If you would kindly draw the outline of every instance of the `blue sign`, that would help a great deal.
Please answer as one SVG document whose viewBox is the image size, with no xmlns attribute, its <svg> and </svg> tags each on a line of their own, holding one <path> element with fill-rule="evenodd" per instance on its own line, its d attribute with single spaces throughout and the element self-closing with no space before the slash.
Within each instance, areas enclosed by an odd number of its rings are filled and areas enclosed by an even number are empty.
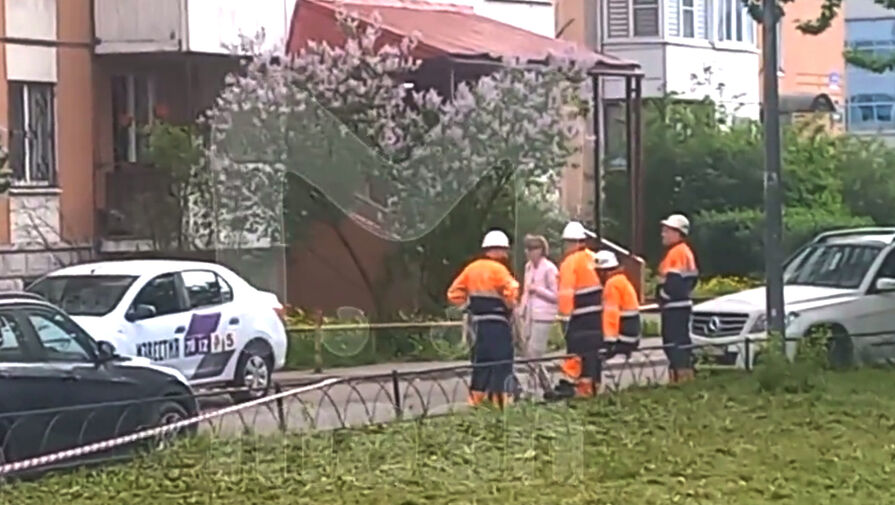
<svg viewBox="0 0 895 505">
<path fill-rule="evenodd" d="M 839 73 L 835 72 L 831 72 L 828 77 L 828 86 L 832 88 L 838 88 L 840 83 L 840 77 Z"/>
</svg>

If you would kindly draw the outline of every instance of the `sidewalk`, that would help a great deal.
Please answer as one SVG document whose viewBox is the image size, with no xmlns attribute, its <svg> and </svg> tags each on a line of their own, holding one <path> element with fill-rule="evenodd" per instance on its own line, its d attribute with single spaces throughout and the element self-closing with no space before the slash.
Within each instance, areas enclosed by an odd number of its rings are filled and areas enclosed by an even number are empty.
<svg viewBox="0 0 895 505">
<path fill-rule="evenodd" d="M 319 375 L 311 370 L 291 371 L 276 372 L 274 376 L 275 381 L 289 382 L 314 381 L 332 377 L 352 377 L 389 374 L 395 371 L 402 374 L 421 374 L 443 368 L 457 367 L 469 365 L 469 360 L 459 360 L 455 361 L 407 362 L 380 363 L 351 367 L 343 367 L 324 369 Z M 651 350 L 645 351 L 638 351 L 632 354 L 630 361 L 625 365 L 624 359 L 619 356 L 608 361 L 604 366 L 604 370 L 617 370 L 626 366 L 640 367 L 645 366 L 667 366 L 667 360 L 662 350 Z M 661 345 L 661 338 L 644 338 L 641 342 L 641 348 L 650 347 L 656 347 Z M 558 367 L 556 360 L 543 363 L 548 368 Z M 554 357 L 564 356 L 564 352 L 547 353 L 547 357 Z M 446 371 L 441 375 L 452 376 L 456 375 L 457 371 Z"/>
</svg>

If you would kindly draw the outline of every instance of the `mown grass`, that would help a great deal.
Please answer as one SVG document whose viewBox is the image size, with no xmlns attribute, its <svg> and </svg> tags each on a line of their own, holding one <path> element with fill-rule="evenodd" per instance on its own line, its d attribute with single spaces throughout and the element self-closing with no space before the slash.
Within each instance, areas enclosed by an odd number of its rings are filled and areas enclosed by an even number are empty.
<svg viewBox="0 0 895 505">
<path fill-rule="evenodd" d="M 669 504 L 859 504 L 895 502 L 892 471 L 895 466 L 895 396 L 892 392 L 893 371 L 864 370 L 841 373 L 820 372 L 809 387 L 786 390 L 759 384 L 758 376 L 731 374 L 704 380 L 683 388 L 643 390 L 595 400 L 545 406 L 517 406 L 505 412 L 483 410 L 466 414 L 366 429 L 275 439 L 242 439 L 238 443 L 199 438 L 167 452 L 146 456 L 130 464 L 47 477 L 35 482 L 8 483 L 0 489 L 0 503 L 20 505 L 121 504 L 385 504 Z"/>
</svg>

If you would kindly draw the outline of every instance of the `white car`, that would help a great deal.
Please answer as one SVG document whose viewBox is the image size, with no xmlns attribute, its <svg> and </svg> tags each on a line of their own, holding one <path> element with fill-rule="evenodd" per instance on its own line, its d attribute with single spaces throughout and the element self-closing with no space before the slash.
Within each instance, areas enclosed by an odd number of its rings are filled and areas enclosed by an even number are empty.
<svg viewBox="0 0 895 505">
<path fill-rule="evenodd" d="M 832 334 L 829 356 L 835 365 L 887 362 L 895 358 L 895 228 L 862 228 L 823 233 L 797 251 L 786 263 L 784 271 L 784 292 L 786 331 L 787 338 L 798 338 L 817 331 Z M 694 306 L 691 322 L 691 338 L 695 344 L 713 344 L 702 348 L 703 352 L 741 367 L 753 364 L 755 357 L 761 353 L 760 345 L 751 345 L 748 354 L 743 340 L 747 337 L 758 342 L 767 338 L 765 288 L 761 287 L 723 296 Z M 788 356 L 794 356 L 797 342 L 788 342 L 786 348 Z"/>
<path fill-rule="evenodd" d="M 59 269 L 35 282 L 28 289 L 60 307 L 99 342 L 108 342 L 119 355 L 144 357 L 182 372 L 194 386 L 224 384 L 250 387 L 249 391 L 234 396 L 241 400 L 263 396 L 271 387 L 273 371 L 282 367 L 286 360 L 287 338 L 282 318 L 282 307 L 275 294 L 258 290 L 229 269 L 213 263 L 167 260 L 128 260 L 85 264 Z"/>
</svg>

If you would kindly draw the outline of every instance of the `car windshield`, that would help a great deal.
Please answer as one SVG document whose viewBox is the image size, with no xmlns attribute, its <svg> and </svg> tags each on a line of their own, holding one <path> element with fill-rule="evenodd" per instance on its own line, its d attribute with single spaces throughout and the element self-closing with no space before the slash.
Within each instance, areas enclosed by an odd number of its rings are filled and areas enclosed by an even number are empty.
<svg viewBox="0 0 895 505">
<path fill-rule="evenodd" d="M 858 288 L 870 267 L 882 250 L 881 246 L 870 244 L 819 244 L 807 247 L 792 260 L 786 267 L 784 273 L 784 283 L 791 285 L 803 285 L 850 289 Z"/>
<path fill-rule="evenodd" d="M 102 316 L 112 311 L 117 305 L 126 291 L 135 280 L 137 276 L 100 276 L 52 276 L 41 279 L 29 287 L 28 291 L 39 294 L 71 315 L 78 316 Z"/>
</svg>

